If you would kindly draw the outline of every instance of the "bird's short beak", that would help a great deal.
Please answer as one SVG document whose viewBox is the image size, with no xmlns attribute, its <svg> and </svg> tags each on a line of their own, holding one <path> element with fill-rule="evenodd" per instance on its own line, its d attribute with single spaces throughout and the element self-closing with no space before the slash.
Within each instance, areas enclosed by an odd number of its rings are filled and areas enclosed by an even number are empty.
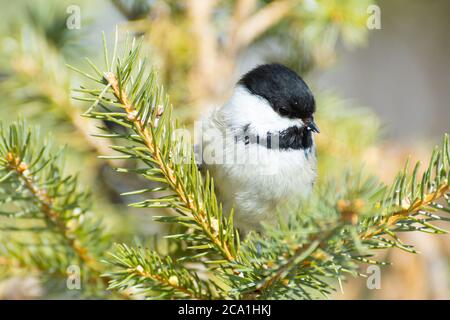
<svg viewBox="0 0 450 320">
<path fill-rule="evenodd" d="M 315 123 L 313 120 L 310 124 L 309 122 L 308 129 L 316 133 L 320 133 L 320 131 L 318 127 Z"/>
<path fill-rule="evenodd" d="M 307 128 L 307 129 L 316 133 L 320 133 L 320 131 L 318 127 L 315 123 L 313 119 L 309 119 L 305 121 L 304 121 Z"/>
</svg>

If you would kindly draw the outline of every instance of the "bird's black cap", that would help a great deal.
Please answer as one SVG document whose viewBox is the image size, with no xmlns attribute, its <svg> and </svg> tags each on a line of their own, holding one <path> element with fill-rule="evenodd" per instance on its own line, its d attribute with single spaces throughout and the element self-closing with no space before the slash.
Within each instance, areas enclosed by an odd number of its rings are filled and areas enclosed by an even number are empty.
<svg viewBox="0 0 450 320">
<path fill-rule="evenodd" d="M 315 100 L 311 91 L 301 77 L 294 71 L 280 64 L 265 64 L 257 67 L 244 75 L 238 83 L 248 89 L 252 94 L 260 96 L 266 99 L 277 113 L 284 117 L 304 119 L 312 119 L 315 108 Z"/>
</svg>

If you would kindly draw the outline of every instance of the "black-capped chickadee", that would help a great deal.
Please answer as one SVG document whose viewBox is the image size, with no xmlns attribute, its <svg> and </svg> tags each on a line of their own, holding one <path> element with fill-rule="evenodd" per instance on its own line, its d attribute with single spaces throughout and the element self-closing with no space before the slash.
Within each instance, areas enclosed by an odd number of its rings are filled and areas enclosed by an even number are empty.
<svg viewBox="0 0 450 320">
<path fill-rule="evenodd" d="M 312 132 L 319 133 L 313 117 L 316 108 L 314 96 L 302 78 L 289 68 L 279 64 L 265 64 L 257 67 L 243 76 L 237 84 L 230 99 L 222 107 L 212 111 L 202 122 L 202 144 L 200 150 L 202 157 L 202 168 L 209 170 L 214 180 L 217 194 L 224 207 L 224 212 L 229 212 L 234 206 L 235 212 L 235 226 L 246 231 L 261 228 L 261 222 L 269 222 L 276 221 L 278 212 L 284 208 L 296 207 L 311 192 L 317 173 L 315 147 Z"/>
</svg>

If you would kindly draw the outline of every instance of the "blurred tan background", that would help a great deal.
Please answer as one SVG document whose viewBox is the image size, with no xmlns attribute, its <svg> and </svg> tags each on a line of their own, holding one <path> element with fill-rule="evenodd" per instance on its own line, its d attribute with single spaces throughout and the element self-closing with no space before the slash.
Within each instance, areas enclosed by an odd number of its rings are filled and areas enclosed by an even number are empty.
<svg viewBox="0 0 450 320">
<path fill-rule="evenodd" d="M 382 121 L 385 140 L 368 159 L 378 174 L 388 181 L 400 164 L 391 162 L 392 159 L 404 159 L 408 156 L 426 161 L 430 143 L 437 143 L 444 132 L 448 132 L 450 125 L 450 37 L 448 31 L 450 27 L 450 3 L 446 1 L 426 1 L 385 0 L 378 1 L 382 14 L 382 29 L 370 32 L 367 46 L 351 51 L 340 49 L 341 53 L 339 63 L 326 71 L 315 73 L 320 88 L 333 88 L 344 96 L 352 98 L 374 110 Z M 389 260 L 394 264 L 387 270 L 382 272 L 381 290 L 365 290 L 365 280 L 359 280 L 350 284 L 341 298 L 412 299 L 449 299 L 450 276 L 449 263 L 449 236 L 439 237 L 428 237 L 422 234 L 410 234 L 403 237 L 408 242 L 415 245 L 422 255 L 410 255 L 397 250 L 388 253 Z"/>
<path fill-rule="evenodd" d="M 320 88 L 333 88 L 344 96 L 357 100 L 361 104 L 369 106 L 380 116 L 385 127 L 385 137 L 402 141 L 439 139 L 444 131 L 448 130 L 450 122 L 450 38 L 449 34 L 450 26 L 450 2 L 443 0 L 428 1 L 412 0 L 382 0 L 377 2 L 381 9 L 382 17 L 382 29 L 370 31 L 367 46 L 350 51 L 340 48 L 340 62 L 325 71 L 315 73 Z"/>
</svg>

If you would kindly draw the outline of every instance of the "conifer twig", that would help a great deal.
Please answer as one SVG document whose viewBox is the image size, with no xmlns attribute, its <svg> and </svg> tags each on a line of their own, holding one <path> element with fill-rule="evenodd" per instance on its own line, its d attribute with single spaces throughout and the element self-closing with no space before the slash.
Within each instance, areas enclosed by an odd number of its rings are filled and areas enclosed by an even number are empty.
<svg viewBox="0 0 450 320">
<path fill-rule="evenodd" d="M 28 164 L 12 153 L 8 153 L 6 158 L 9 168 L 14 171 L 23 182 L 26 188 L 36 200 L 41 210 L 45 215 L 47 221 L 57 229 L 59 233 L 73 250 L 82 262 L 87 266 L 97 275 L 99 275 L 101 269 L 98 263 L 90 254 L 87 248 L 80 245 L 76 240 L 76 239 L 70 236 L 69 231 L 66 225 L 61 219 L 59 214 L 52 206 L 53 199 L 48 195 L 45 189 L 41 189 L 36 186 L 33 181 L 33 177 L 28 170 Z"/>
<path fill-rule="evenodd" d="M 190 211 L 199 213 L 197 215 L 193 215 L 193 217 L 206 234 L 220 250 L 225 258 L 229 261 L 233 261 L 234 257 L 226 243 L 224 243 L 216 236 L 208 223 L 207 214 L 205 213 L 201 203 L 197 204 L 192 197 L 192 195 L 186 194 L 183 188 L 183 183 L 176 178 L 178 177 L 174 174 L 174 170 L 162 159 L 161 151 L 155 143 L 152 134 L 137 116 L 137 111 L 130 102 L 126 92 L 120 90 L 117 78 L 114 73 L 110 72 L 105 73 L 105 78 L 111 86 L 117 99 L 124 105 L 128 119 L 132 121 L 137 131 L 144 141 L 147 147 L 164 175 L 169 183 L 171 188 L 177 193 L 181 200 Z"/>
<path fill-rule="evenodd" d="M 34 132 L 21 123 L 11 125 L 6 132 L 0 124 L 0 172 L 5 173 L 0 179 L 0 197 L 0 205 L 6 200 L 12 206 L 20 209 L 16 212 L 3 212 L 9 217 L 18 219 L 22 218 L 45 222 L 46 227 L 35 227 L 21 224 L 3 229 L 7 231 L 20 231 L 37 232 L 41 230 L 46 234 L 25 242 L 18 242 L 16 238 L 12 236 L 2 255 L 7 263 L 9 255 L 24 269 L 45 272 L 50 267 L 53 274 L 57 273 L 66 276 L 67 269 L 73 256 L 83 267 L 86 283 L 90 284 L 101 283 L 106 290 L 110 279 L 101 277 L 105 270 L 100 254 L 106 238 L 100 225 L 96 220 L 87 217 L 85 202 L 89 194 L 83 192 L 79 192 L 75 176 L 63 176 L 62 169 L 55 164 L 60 154 L 46 145 L 42 147 L 36 146 Z M 126 293 L 118 291 L 113 293 L 122 298 L 129 298 Z M 43 246 L 42 250 L 36 251 L 29 247 Z M 54 249 L 56 244 L 61 250 Z M 68 255 L 62 258 L 61 253 Z M 28 250 L 27 256 L 23 250 Z M 55 151 L 56 155 L 50 154 Z"/>
<path fill-rule="evenodd" d="M 169 257 L 162 257 L 154 251 L 146 250 L 139 248 L 130 248 L 124 244 L 121 245 L 117 245 L 115 253 L 111 255 L 113 260 L 108 261 L 120 269 L 107 275 L 111 278 L 110 288 L 114 289 L 123 287 L 147 285 L 149 287 L 140 290 L 145 296 L 152 296 L 155 292 L 159 292 L 163 295 L 171 293 L 172 297 L 195 299 L 211 299 L 211 292 L 206 282 L 199 279 L 197 275 L 193 272 L 184 268 L 175 262 Z M 148 295 L 146 294 L 146 290 L 150 291 Z"/>
<path fill-rule="evenodd" d="M 442 199 L 450 190 L 450 185 L 441 185 L 439 189 L 432 193 L 426 195 L 423 200 L 417 199 L 410 207 L 394 212 L 390 216 L 386 217 L 380 222 L 380 226 L 370 230 L 368 230 L 361 235 L 361 239 L 364 240 L 372 238 L 382 233 L 385 229 L 393 226 L 403 219 L 407 218 L 421 210 L 422 208 L 432 204 L 432 202 L 438 199 Z"/>
</svg>

